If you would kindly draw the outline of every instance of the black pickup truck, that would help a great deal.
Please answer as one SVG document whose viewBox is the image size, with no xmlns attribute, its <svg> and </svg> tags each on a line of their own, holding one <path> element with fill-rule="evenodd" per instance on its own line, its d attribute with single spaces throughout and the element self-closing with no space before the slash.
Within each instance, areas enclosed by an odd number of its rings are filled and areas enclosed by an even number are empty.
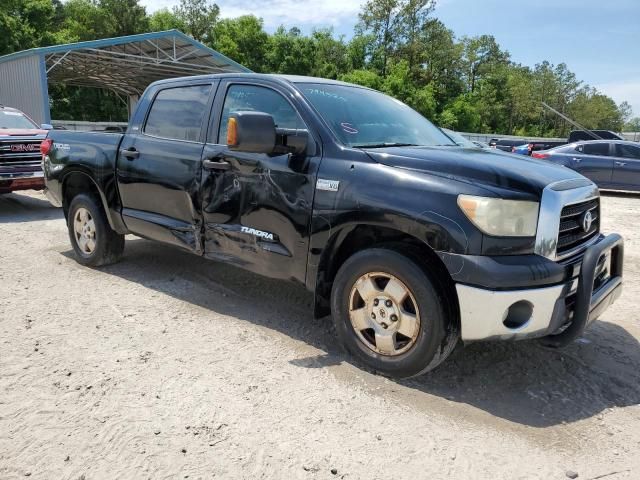
<svg viewBox="0 0 640 480">
<path fill-rule="evenodd" d="M 574 171 L 539 160 L 522 159 L 481 149 L 459 147 L 439 129 L 404 104 L 378 92 L 350 84 L 314 78 L 247 74 L 227 74 L 158 81 L 147 88 L 125 134 L 51 131 L 42 146 L 46 186 L 51 201 L 63 207 L 73 248 L 81 265 L 100 266 L 120 259 L 126 233 L 161 241 L 209 259 L 227 262 L 266 276 L 298 282 L 315 293 L 315 314 L 333 314 L 338 339 L 361 362 L 386 376 L 407 377 L 432 369 L 445 359 L 459 340 L 542 338 L 547 345 L 561 346 L 573 340 L 621 294 L 623 243 L 619 235 L 600 233 L 600 201 L 597 186 Z"/>
</svg>

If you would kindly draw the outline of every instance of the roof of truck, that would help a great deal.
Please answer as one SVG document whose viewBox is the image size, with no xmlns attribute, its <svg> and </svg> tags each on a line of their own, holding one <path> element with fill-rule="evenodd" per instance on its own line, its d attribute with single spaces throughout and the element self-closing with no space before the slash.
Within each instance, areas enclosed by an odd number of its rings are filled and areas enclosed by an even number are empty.
<svg viewBox="0 0 640 480">
<path fill-rule="evenodd" d="M 166 79 L 157 81 L 152 84 L 155 85 L 186 81 L 196 81 L 212 79 L 233 78 L 242 78 L 265 79 L 277 80 L 296 84 L 303 83 L 324 84 L 328 84 L 350 86 L 355 86 L 363 88 L 368 88 L 337 80 L 317 77 L 280 74 L 268 74 L 248 72 L 237 72 L 235 73 L 226 73 L 202 75 Z"/>
</svg>

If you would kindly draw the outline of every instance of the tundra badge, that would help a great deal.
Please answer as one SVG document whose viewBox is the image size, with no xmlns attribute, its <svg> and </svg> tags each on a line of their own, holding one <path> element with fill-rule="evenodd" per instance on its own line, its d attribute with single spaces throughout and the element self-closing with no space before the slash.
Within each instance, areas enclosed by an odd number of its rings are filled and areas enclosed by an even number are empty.
<svg viewBox="0 0 640 480">
<path fill-rule="evenodd" d="M 244 226 L 241 226 L 241 231 L 244 233 L 250 234 L 256 236 L 269 240 L 273 241 L 274 237 L 272 233 L 267 232 L 248 227 Z"/>
</svg>

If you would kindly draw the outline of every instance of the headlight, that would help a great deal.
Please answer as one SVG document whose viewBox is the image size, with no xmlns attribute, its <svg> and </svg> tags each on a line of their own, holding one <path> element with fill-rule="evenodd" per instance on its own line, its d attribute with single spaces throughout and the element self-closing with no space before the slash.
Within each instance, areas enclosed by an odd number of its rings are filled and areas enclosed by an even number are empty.
<svg viewBox="0 0 640 480">
<path fill-rule="evenodd" d="M 505 236 L 528 237 L 536 235 L 539 206 L 538 202 L 514 200 L 464 195 L 459 195 L 457 202 L 459 206 L 472 223 L 485 233 L 494 236 Z"/>
</svg>

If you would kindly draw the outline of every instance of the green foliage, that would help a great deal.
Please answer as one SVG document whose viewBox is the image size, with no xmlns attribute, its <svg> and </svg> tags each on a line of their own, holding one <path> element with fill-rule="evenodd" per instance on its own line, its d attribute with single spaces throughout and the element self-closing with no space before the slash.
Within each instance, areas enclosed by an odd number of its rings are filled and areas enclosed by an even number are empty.
<svg viewBox="0 0 640 480">
<path fill-rule="evenodd" d="M 127 121 L 127 99 L 110 91 L 83 87 L 68 87 L 56 85 L 50 86 L 51 110 L 52 119 L 61 120 L 102 121 Z"/>
<path fill-rule="evenodd" d="M 455 129 L 457 125 L 457 118 L 454 112 L 446 109 L 439 115 L 439 126 L 443 128 L 451 129 Z"/>
<path fill-rule="evenodd" d="M 313 76 L 336 79 L 339 75 L 348 71 L 350 62 L 348 49 L 342 38 L 336 39 L 333 36 L 333 31 L 330 29 L 321 29 L 313 31 L 310 39 L 313 51 L 312 56 L 313 61 L 310 74 Z"/>
<path fill-rule="evenodd" d="M 640 132 L 640 117 L 634 117 L 629 120 L 625 125 L 624 131 L 634 132 Z"/>
<path fill-rule="evenodd" d="M 382 91 L 397 98 L 444 127 L 460 130 L 533 136 L 566 136 L 573 127 L 561 118 L 541 107 L 544 102 L 589 128 L 640 130 L 640 118 L 631 119 L 631 108 L 625 101 L 618 106 L 612 99 L 578 80 L 565 64 L 554 65 L 544 61 L 532 67 L 515 64 L 492 35 L 457 38 L 442 22 L 433 16 L 435 0 L 368 0 L 363 6 L 351 40 L 335 36 L 331 29 L 318 29 L 305 36 L 298 27 L 279 27 L 272 35 L 265 32 L 262 20 L 252 15 L 220 19 L 220 8 L 211 0 L 174 0 L 178 4 L 170 10 L 165 8 L 148 15 L 139 0 L 3 0 L 0 14 L 0 54 L 46 45 L 96 39 L 143 32 L 178 29 L 255 71 L 336 78 Z M 115 93 L 58 86 L 51 87 L 53 118 L 97 120 L 126 120 L 126 103 Z"/>
<path fill-rule="evenodd" d="M 462 61 L 463 73 L 467 83 L 467 89 L 473 93 L 480 82 L 497 68 L 508 63 L 509 59 L 509 53 L 501 50 L 494 37 L 489 35 L 482 35 L 478 37 L 463 37 L 462 41 L 463 53 Z"/>
<path fill-rule="evenodd" d="M 145 7 L 140 5 L 138 0 L 98 0 L 98 5 L 104 16 L 109 34 L 113 36 L 122 36 L 142 33 L 149 30 L 149 20 L 147 16 Z"/>
<path fill-rule="evenodd" d="M 55 35 L 47 28 L 41 28 L 42 25 L 50 25 L 55 13 L 54 6 L 51 0 L 4 0 L 0 12 L 0 56 L 15 51 L 49 44 L 55 40 Z"/>
<path fill-rule="evenodd" d="M 217 4 L 213 3 L 209 0 L 180 0 L 179 6 L 173 8 L 173 13 L 181 22 L 184 27 L 184 31 L 195 39 L 202 42 L 206 42 L 211 40 L 211 34 L 219 16 L 219 8 Z"/>
<path fill-rule="evenodd" d="M 388 68 L 389 71 L 387 76 L 383 80 L 382 87 L 382 91 L 406 103 L 413 93 L 415 88 L 413 82 L 411 81 L 409 65 L 407 61 L 403 60 L 395 64 Z"/>
<path fill-rule="evenodd" d="M 467 132 L 478 132 L 481 128 L 481 116 L 478 110 L 478 107 L 474 101 L 474 97 L 470 94 L 463 94 L 454 99 L 451 103 L 447 105 L 441 114 L 440 118 L 442 124 L 447 123 L 446 128 Z"/>
<path fill-rule="evenodd" d="M 175 29 L 185 32 L 187 28 L 185 21 L 180 16 L 166 8 L 164 8 L 153 13 L 149 18 L 150 31 L 162 31 Z"/>
<path fill-rule="evenodd" d="M 622 114 L 613 100 L 592 88 L 584 88 L 577 94 L 575 98 L 568 106 L 568 112 L 570 117 L 587 128 L 594 129 L 610 129 L 616 131 L 621 131 L 624 124 Z"/>
<path fill-rule="evenodd" d="M 435 95 L 434 89 L 432 85 L 427 85 L 416 89 L 415 89 L 410 98 L 408 104 L 417 111 L 427 118 L 434 119 L 436 118 L 437 106 L 437 101 Z"/>
<path fill-rule="evenodd" d="M 365 51 L 369 61 L 370 66 L 382 76 L 386 76 L 388 61 L 397 45 L 398 41 L 398 31 L 401 20 L 401 13 L 402 7 L 401 0 L 369 0 L 363 7 L 359 17 L 360 21 L 356 28 L 356 33 L 362 35 L 366 35 L 370 42 Z"/>
<path fill-rule="evenodd" d="M 378 90 L 382 89 L 381 88 L 382 82 L 382 78 L 376 73 L 369 70 L 353 70 L 340 76 L 339 79 L 343 81 L 359 85 Z"/>
<path fill-rule="evenodd" d="M 63 10 L 62 21 L 60 25 L 60 32 L 67 42 L 72 42 L 85 41 L 103 38 L 107 38 L 114 33 L 110 28 L 107 18 L 106 12 L 98 6 L 97 2 L 90 0 L 68 0 L 64 5 Z"/>
<path fill-rule="evenodd" d="M 264 70 L 275 73 L 285 73 L 299 75 L 304 75 L 311 71 L 313 63 L 313 46 L 310 38 L 302 35 L 301 31 L 296 27 L 286 30 L 283 25 L 277 29 L 275 33 L 269 37 L 269 44 L 267 47 Z"/>
<path fill-rule="evenodd" d="M 268 34 L 264 31 L 262 20 L 252 15 L 247 15 L 231 19 L 222 19 L 215 24 L 213 31 L 214 40 L 211 46 L 230 58 L 256 72 L 263 72 L 269 43 Z"/>
</svg>

